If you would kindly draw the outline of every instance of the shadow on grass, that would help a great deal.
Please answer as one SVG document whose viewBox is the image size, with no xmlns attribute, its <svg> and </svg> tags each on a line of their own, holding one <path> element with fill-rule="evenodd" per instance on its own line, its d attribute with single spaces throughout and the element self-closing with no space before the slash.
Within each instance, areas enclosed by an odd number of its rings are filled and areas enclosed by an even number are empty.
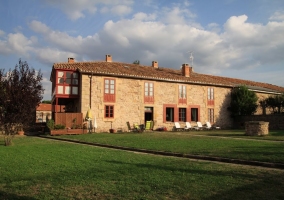
<svg viewBox="0 0 284 200">
<path fill-rule="evenodd" d="M 236 199 L 249 200 L 270 199 L 284 199 L 284 195 L 283 191 L 280 186 L 284 184 L 281 183 L 281 179 L 279 179 L 279 176 L 273 176 L 268 179 L 266 179 L 247 184 L 245 186 L 237 187 L 236 187 L 232 189 L 226 189 L 226 184 L 224 184 L 224 191 L 222 192 L 219 191 L 218 193 L 207 198 L 203 198 L 206 200 L 211 200 Z M 269 183 L 273 183 L 274 184 L 270 186 L 272 187 L 267 187 L 268 182 Z M 279 187 L 276 186 L 278 185 Z"/>
<path fill-rule="evenodd" d="M 218 170 L 205 170 L 191 169 L 193 168 L 187 169 L 175 167 L 171 167 L 158 165 L 139 163 L 135 164 L 136 163 L 130 163 L 118 161 L 105 161 L 113 164 L 123 165 L 125 166 L 129 165 L 133 165 L 140 168 L 144 168 L 156 170 L 163 170 L 173 172 L 182 172 L 192 174 L 201 174 L 213 176 L 223 176 L 228 177 L 234 176 L 238 177 L 251 178 L 255 178 L 255 175 L 244 173 L 239 173 L 230 171 L 226 172 L 221 172 Z M 212 164 L 210 163 L 208 162 L 208 164 Z"/>
<path fill-rule="evenodd" d="M 132 163 L 117 161 L 105 161 L 115 165 L 121 165 L 125 166 L 129 165 L 129 168 L 134 165 L 136 167 L 145 168 L 155 170 L 164 170 L 169 171 L 173 173 L 177 172 L 189 174 L 190 177 L 199 177 L 199 175 L 206 175 L 206 177 L 222 177 L 223 184 L 223 188 L 213 191 L 214 187 L 218 188 L 220 186 L 215 185 L 214 181 L 212 181 L 212 187 L 208 187 L 207 194 L 213 194 L 206 198 L 203 197 L 199 199 L 213 200 L 214 199 L 218 200 L 227 199 L 258 200 L 261 199 L 284 199 L 284 193 L 282 189 L 283 185 L 283 178 L 280 176 L 268 174 L 262 175 L 259 176 L 259 173 L 253 173 L 249 174 L 245 172 L 235 172 L 231 170 L 227 170 L 223 171 L 211 169 L 202 170 L 196 169 L 185 169 L 177 167 L 170 167 L 158 165 L 151 164 L 137 163 Z M 233 182 L 229 181 L 233 178 L 244 180 L 244 184 L 242 186 L 236 187 Z M 207 184 L 205 181 L 203 184 Z M 200 186 L 201 189 L 204 186 Z M 270 185 L 270 187 L 267 186 Z"/>
<path fill-rule="evenodd" d="M 3 200 L 13 200 L 11 199 L 15 200 L 13 199 L 18 200 L 34 200 L 36 199 L 29 196 L 21 196 L 9 193 L 2 191 L 0 191 L 0 199 Z"/>
</svg>

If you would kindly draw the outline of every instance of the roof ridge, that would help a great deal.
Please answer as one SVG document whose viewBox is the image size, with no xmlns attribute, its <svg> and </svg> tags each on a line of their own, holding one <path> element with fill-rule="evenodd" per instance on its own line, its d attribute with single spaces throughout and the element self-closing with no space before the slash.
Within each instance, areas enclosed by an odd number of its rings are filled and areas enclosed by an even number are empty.
<svg viewBox="0 0 284 200">
<path fill-rule="evenodd" d="M 151 65 L 143 65 L 131 63 L 121 62 L 94 61 L 93 61 L 82 61 L 78 62 L 70 63 L 66 62 L 58 63 L 54 63 L 53 68 L 55 69 L 78 70 L 85 73 L 89 73 L 93 72 L 101 74 L 109 75 L 116 76 L 114 75 L 121 76 L 156 79 L 171 81 L 184 82 L 201 84 L 216 85 L 216 86 L 221 85 L 228 87 L 233 87 L 239 85 L 245 85 L 268 89 L 279 92 L 284 92 L 284 87 L 267 83 L 237 78 L 221 76 L 209 74 L 200 73 L 192 71 L 190 77 L 186 77 L 182 75 L 182 70 L 173 68 L 160 67 L 156 68 Z"/>
</svg>

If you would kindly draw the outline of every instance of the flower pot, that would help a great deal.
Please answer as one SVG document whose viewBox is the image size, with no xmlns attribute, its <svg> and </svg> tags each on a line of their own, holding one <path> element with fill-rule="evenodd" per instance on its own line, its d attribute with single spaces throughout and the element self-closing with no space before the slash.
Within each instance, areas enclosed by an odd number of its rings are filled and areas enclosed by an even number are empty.
<svg viewBox="0 0 284 200">
<path fill-rule="evenodd" d="M 18 135 L 24 135 L 24 131 L 18 131 Z"/>
</svg>

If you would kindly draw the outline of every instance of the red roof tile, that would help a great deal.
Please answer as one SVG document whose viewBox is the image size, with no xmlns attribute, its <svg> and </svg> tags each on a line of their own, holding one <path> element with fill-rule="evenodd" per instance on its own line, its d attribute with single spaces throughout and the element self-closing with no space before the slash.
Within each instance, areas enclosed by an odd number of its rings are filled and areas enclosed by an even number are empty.
<svg viewBox="0 0 284 200">
<path fill-rule="evenodd" d="M 147 66 L 127 63 L 98 61 L 93 62 L 56 63 L 52 67 L 54 69 L 75 70 L 84 73 L 92 73 L 96 75 L 118 76 L 131 77 L 142 79 L 155 79 L 167 81 L 184 82 L 196 84 L 217 85 L 221 86 L 232 87 L 240 85 L 245 85 L 254 87 L 255 89 L 268 91 L 273 92 L 284 92 L 284 87 L 282 87 L 266 83 L 256 82 L 252 81 L 233 78 L 217 76 L 203 74 L 192 72 L 191 73 L 190 77 L 183 76 L 181 70 L 172 69 L 168 68 L 155 68 L 151 66 Z"/>
<path fill-rule="evenodd" d="M 51 111 L 52 109 L 51 104 L 39 104 L 39 105 L 36 110 L 39 111 Z"/>
</svg>

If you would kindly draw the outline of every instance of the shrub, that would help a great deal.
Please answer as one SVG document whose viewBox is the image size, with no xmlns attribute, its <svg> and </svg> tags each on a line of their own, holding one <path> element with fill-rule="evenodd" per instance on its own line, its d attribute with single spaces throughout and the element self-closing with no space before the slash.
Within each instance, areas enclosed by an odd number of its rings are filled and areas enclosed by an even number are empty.
<svg viewBox="0 0 284 200">
<path fill-rule="evenodd" d="M 65 125 L 60 124 L 56 124 L 55 126 L 54 124 L 54 129 L 56 130 L 65 129 Z"/>
<path fill-rule="evenodd" d="M 48 130 L 53 130 L 54 128 L 54 120 L 50 119 L 52 120 L 48 120 L 47 123 L 47 127 L 50 129 Z"/>
</svg>

